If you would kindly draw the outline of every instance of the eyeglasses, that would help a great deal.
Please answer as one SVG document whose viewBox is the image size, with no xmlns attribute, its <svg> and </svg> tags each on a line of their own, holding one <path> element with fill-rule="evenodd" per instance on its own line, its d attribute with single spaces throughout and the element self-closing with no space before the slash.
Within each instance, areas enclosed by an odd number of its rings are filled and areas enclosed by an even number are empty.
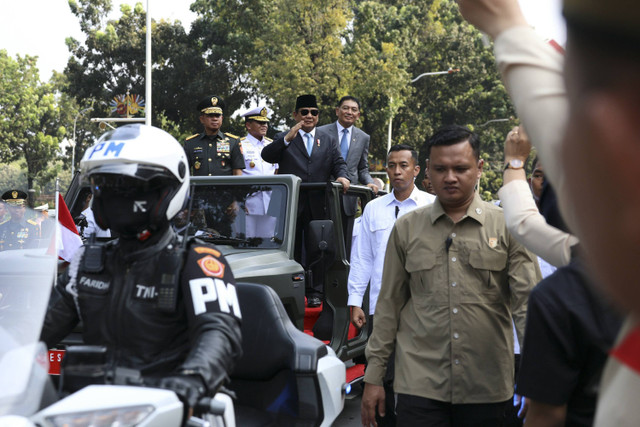
<svg viewBox="0 0 640 427">
<path fill-rule="evenodd" d="M 222 116 L 222 114 L 218 113 L 207 113 L 209 114 L 204 114 L 205 116 L 210 117 L 217 118 Z"/>
<path fill-rule="evenodd" d="M 356 106 L 350 107 L 347 105 L 342 105 L 344 106 L 339 107 L 341 111 L 347 112 L 351 111 L 353 113 L 358 113 L 359 111 L 359 107 Z"/>
<path fill-rule="evenodd" d="M 318 116 L 319 114 L 319 110 L 317 109 L 300 109 L 298 111 L 301 116 L 306 116 L 309 114 L 311 114 L 313 116 Z"/>
</svg>

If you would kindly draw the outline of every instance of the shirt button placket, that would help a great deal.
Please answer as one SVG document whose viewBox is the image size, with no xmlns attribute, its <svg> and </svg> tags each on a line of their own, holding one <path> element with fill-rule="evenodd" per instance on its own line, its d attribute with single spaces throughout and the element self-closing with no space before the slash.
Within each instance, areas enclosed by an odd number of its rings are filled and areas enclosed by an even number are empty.
<svg viewBox="0 0 640 427">
<path fill-rule="evenodd" d="M 453 396 L 458 396 L 461 385 L 459 380 L 461 368 L 461 362 L 460 357 L 461 351 L 460 334 L 457 332 L 462 324 L 460 316 L 460 298 L 461 290 L 458 282 L 459 276 L 456 274 L 459 270 L 457 252 L 455 248 L 455 242 L 447 249 L 447 256 L 449 259 L 449 274 L 450 312 L 450 331 L 451 359 L 453 375 L 452 380 L 452 390 Z M 454 242 L 457 236 L 455 232 L 449 233 L 449 239 Z"/>
</svg>

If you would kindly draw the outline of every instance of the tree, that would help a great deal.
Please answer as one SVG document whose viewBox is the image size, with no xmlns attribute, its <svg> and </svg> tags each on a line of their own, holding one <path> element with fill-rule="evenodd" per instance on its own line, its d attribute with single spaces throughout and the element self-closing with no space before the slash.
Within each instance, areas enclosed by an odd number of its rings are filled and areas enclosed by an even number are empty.
<svg viewBox="0 0 640 427">
<path fill-rule="evenodd" d="M 27 188 L 26 165 L 24 158 L 10 163 L 4 163 L 2 168 L 0 170 L 0 191 L 4 192 L 9 189 L 23 189 Z"/>
<path fill-rule="evenodd" d="M 507 132 L 516 123 L 508 118 L 515 117 L 515 112 L 497 71 L 492 49 L 485 44 L 480 33 L 462 19 L 453 0 L 423 0 L 411 3 L 416 7 L 412 16 L 421 23 L 414 27 L 413 37 L 419 42 L 411 46 L 407 54 L 409 58 L 408 77 L 404 83 L 412 92 L 393 120 L 394 143 L 405 143 L 420 148 L 438 127 L 448 124 L 466 125 L 479 134 L 485 156 L 485 172 L 481 180 L 481 194 L 487 199 L 496 194 L 502 183 L 502 143 Z M 426 76 L 411 84 L 411 79 L 425 72 L 440 71 L 459 67 L 460 72 L 444 75 Z M 486 123 L 494 119 L 507 119 L 504 121 Z M 397 4 L 402 2 L 390 1 L 385 3 Z M 421 170 L 425 168 L 424 162 L 420 162 Z"/>
<path fill-rule="evenodd" d="M 17 56 L 15 60 L 8 56 L 6 50 L 0 50 L 0 157 L 4 163 L 23 158 L 26 162 L 28 188 L 33 188 L 34 180 L 45 181 L 52 179 L 51 170 L 47 168 L 49 162 L 55 159 L 59 143 L 67 131 L 60 123 L 59 109 L 51 85 L 42 83 L 39 79 L 36 63 L 37 58 L 28 56 L 23 57 Z"/>
<path fill-rule="evenodd" d="M 222 31 L 210 32 L 210 23 L 201 20 L 195 22 L 189 36 L 179 21 L 154 21 L 152 23 L 153 93 L 153 124 L 162 127 L 180 139 L 192 133 L 194 129 L 200 129 L 195 107 L 201 98 L 209 94 L 217 94 L 226 100 L 228 111 L 235 111 L 247 96 L 243 91 L 242 82 L 236 77 L 227 57 L 228 49 L 223 48 Z M 93 101 L 94 115 L 105 117 L 114 115 L 107 103 L 115 96 L 129 92 L 142 95 L 145 89 L 145 56 L 146 14 L 140 2 L 133 7 L 120 5 L 121 16 L 114 20 L 106 20 L 111 8 L 111 0 L 69 0 L 71 11 L 79 18 L 86 40 L 83 44 L 69 37 L 67 42 L 71 55 L 64 73 L 67 79 L 64 91 L 75 98 L 79 105 L 90 105 Z"/>
<path fill-rule="evenodd" d="M 153 112 L 154 122 L 180 139 L 200 127 L 193 107 L 203 94 L 221 95 L 227 103 L 227 115 L 256 101 L 267 101 L 275 112 L 272 123 L 283 124 L 289 119 L 297 95 L 305 93 L 317 94 L 322 111 L 319 124 L 334 121 L 333 108 L 340 97 L 349 94 L 360 98 L 363 114 L 360 124 L 371 136 L 370 152 L 373 158 L 386 159 L 388 120 L 393 117 L 393 143 L 407 143 L 419 149 L 436 128 L 449 123 L 467 124 L 479 132 L 488 156 L 487 174 L 481 185 L 491 194 L 497 191 L 502 137 L 513 123 L 496 122 L 488 126 L 479 126 L 493 119 L 516 116 L 495 68 L 492 51 L 484 45 L 481 35 L 459 17 L 455 0 L 318 0 L 314 2 L 292 2 L 285 0 L 195 0 L 190 9 L 199 15 L 187 33 L 179 22 L 153 22 Z M 127 90 L 141 94 L 144 82 L 144 52 L 145 12 L 139 2 L 135 7 L 121 6 L 121 18 L 106 21 L 111 0 L 70 0 L 71 9 L 80 20 L 88 41 L 82 45 L 74 40 L 67 41 L 72 54 L 65 73 L 68 79 L 65 91 L 75 97 L 78 106 L 87 105 L 88 100 L 95 100 L 94 108 L 109 112 L 99 103 Z M 450 67 L 460 68 L 460 73 L 424 78 L 412 84 L 411 79 L 424 72 L 446 70 Z M 242 129 L 242 121 L 228 120 L 224 127 Z"/>
<path fill-rule="evenodd" d="M 322 0 L 314 2 L 292 2 L 284 0 L 259 0 L 218 2 L 207 0 L 197 0 L 191 9 L 202 16 L 195 22 L 190 36 L 200 39 L 202 45 L 212 47 L 207 52 L 209 59 L 214 52 L 216 57 L 225 58 L 240 91 L 235 92 L 243 97 L 241 105 L 248 107 L 251 102 L 266 99 L 274 112 L 273 122 L 282 123 L 291 116 L 296 97 L 301 94 L 310 93 L 317 95 L 320 106 L 334 106 L 334 94 L 339 82 L 349 71 L 344 69 L 343 42 L 347 20 L 352 15 L 348 0 Z"/>
<path fill-rule="evenodd" d="M 62 149 L 62 162 L 59 166 L 67 169 L 70 174 L 71 169 L 78 172 L 80 160 L 87 148 L 94 144 L 97 138 L 103 131 L 99 129 L 99 125 L 90 121 L 92 113 L 97 109 L 99 110 L 99 104 L 90 98 L 76 100 L 76 98 L 70 95 L 69 85 L 67 75 L 55 71 L 50 81 L 53 86 L 57 96 L 58 103 L 60 107 L 60 121 L 65 124 L 68 130 L 67 135 L 67 144 Z M 73 168 L 71 168 L 71 163 L 72 159 L 75 163 Z M 75 153 L 71 152 L 75 149 Z"/>
<path fill-rule="evenodd" d="M 371 137 L 370 154 L 386 162 L 387 132 L 387 124 L 405 105 L 410 104 L 411 88 L 407 81 L 411 78 L 408 69 L 411 65 L 413 48 L 422 41 L 415 38 L 415 34 L 424 23 L 419 21 L 420 9 L 417 5 L 388 4 L 380 1 L 369 1 L 356 4 L 352 35 L 349 42 L 350 61 L 356 66 L 351 92 L 362 100 L 364 114 L 363 128 Z M 401 142 L 395 137 L 394 143 Z"/>
</svg>

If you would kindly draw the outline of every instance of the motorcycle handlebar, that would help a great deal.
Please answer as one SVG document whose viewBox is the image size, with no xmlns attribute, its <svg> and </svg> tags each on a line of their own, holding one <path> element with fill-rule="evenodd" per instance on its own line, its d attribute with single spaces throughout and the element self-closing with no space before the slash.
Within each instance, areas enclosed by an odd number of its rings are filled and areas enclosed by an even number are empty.
<svg viewBox="0 0 640 427">
<path fill-rule="evenodd" d="M 224 402 L 220 401 L 214 399 L 209 397 L 205 397 L 200 399 L 197 404 L 195 409 L 200 412 L 204 412 L 209 413 L 214 415 L 223 416 L 226 408 L 226 404 Z"/>
</svg>

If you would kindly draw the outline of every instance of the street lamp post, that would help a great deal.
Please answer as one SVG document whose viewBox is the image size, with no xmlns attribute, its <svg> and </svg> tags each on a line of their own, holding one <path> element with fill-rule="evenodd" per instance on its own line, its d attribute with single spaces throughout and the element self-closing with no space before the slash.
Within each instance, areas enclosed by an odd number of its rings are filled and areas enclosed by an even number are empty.
<svg viewBox="0 0 640 427">
<path fill-rule="evenodd" d="M 498 122 L 505 122 L 513 120 L 513 117 L 508 117 L 510 118 L 505 118 L 493 119 L 489 120 L 486 122 L 482 124 L 478 125 L 478 127 L 483 127 L 491 123 Z"/>
<path fill-rule="evenodd" d="M 448 74 L 452 74 L 460 71 L 460 68 L 450 68 L 446 71 L 430 72 L 422 73 L 411 80 L 411 83 L 414 83 L 423 77 L 428 76 L 441 75 Z M 387 154 L 391 148 L 392 136 L 392 126 L 393 114 L 392 113 L 389 120 L 388 131 L 388 135 Z M 390 97 L 390 102 L 392 99 Z"/>
<path fill-rule="evenodd" d="M 71 177 L 73 178 L 75 170 L 75 161 L 76 139 L 76 126 L 78 118 L 88 111 L 92 110 L 93 107 L 89 107 L 82 110 L 75 116 L 73 130 L 73 135 L 72 156 L 71 173 Z"/>
<path fill-rule="evenodd" d="M 147 0 L 146 21 L 146 36 L 145 41 L 146 49 L 145 88 L 145 96 L 146 100 L 145 109 L 145 124 L 149 126 L 151 125 L 152 106 L 152 42 L 151 33 L 152 27 L 150 7 L 150 0 Z"/>
</svg>

